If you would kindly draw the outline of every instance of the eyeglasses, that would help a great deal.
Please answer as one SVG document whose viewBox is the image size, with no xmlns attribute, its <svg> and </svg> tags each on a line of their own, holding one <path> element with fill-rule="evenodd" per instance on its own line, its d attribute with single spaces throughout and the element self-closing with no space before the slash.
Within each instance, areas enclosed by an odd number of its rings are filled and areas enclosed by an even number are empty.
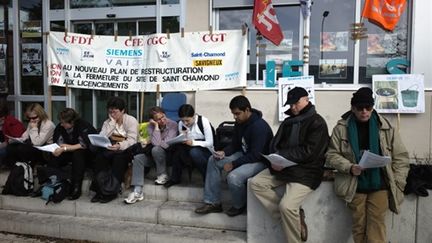
<svg viewBox="0 0 432 243">
<path fill-rule="evenodd" d="M 355 109 L 360 112 L 364 110 L 365 108 L 366 110 L 367 111 L 371 111 L 373 108 L 374 107 L 369 105 L 365 106 L 364 105 L 362 106 L 355 106 Z"/>
<path fill-rule="evenodd" d="M 32 117 L 28 117 L 29 120 L 34 120 L 38 118 L 38 116 L 34 116 Z"/>
</svg>

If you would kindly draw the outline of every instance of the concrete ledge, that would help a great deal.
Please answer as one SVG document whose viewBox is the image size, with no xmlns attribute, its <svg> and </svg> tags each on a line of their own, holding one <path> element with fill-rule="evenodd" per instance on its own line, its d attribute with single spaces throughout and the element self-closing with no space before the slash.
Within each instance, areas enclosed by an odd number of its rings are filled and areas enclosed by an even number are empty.
<svg viewBox="0 0 432 243">
<path fill-rule="evenodd" d="M 246 215 L 241 215 L 234 217 L 230 217 L 223 213 L 212 213 L 205 215 L 200 215 L 195 213 L 194 209 L 202 205 L 201 203 L 179 202 L 173 201 L 168 201 L 160 208 L 159 213 L 159 224 L 175 225 L 196 227 L 216 229 L 232 230 L 237 231 L 246 231 Z"/>
<path fill-rule="evenodd" d="M 428 190 L 430 196 L 426 197 L 418 197 L 418 202 L 417 219 L 416 223 L 417 227 L 417 241 L 415 242 L 432 242 L 432 190 Z"/>
<path fill-rule="evenodd" d="M 305 211 L 309 234 L 308 242 L 339 243 L 352 242 L 351 229 L 351 215 L 349 210 L 343 201 L 335 196 L 332 182 L 323 182 L 319 188 L 307 197 L 303 205 Z M 286 242 L 280 223 L 274 221 L 252 192 L 248 186 L 248 206 L 247 225 L 248 243 L 273 242 Z M 402 211 L 400 215 L 395 215 L 389 211 L 386 218 L 387 230 L 387 235 L 389 242 L 411 243 L 418 242 L 432 242 L 430 241 L 416 241 L 415 224 L 416 226 L 417 197 L 410 195 L 405 198 L 405 201 L 402 206 Z M 277 192 L 282 195 L 285 187 L 280 187 Z"/>
</svg>

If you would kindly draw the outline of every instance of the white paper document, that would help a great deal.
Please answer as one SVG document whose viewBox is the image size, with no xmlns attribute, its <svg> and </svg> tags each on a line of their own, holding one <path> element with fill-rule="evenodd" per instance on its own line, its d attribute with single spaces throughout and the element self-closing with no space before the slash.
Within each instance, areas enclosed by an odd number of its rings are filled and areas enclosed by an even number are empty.
<svg viewBox="0 0 432 243">
<path fill-rule="evenodd" d="M 165 142 L 169 145 L 180 143 L 186 141 L 187 139 L 186 135 L 182 133 L 183 134 L 181 134 L 174 138 Z"/>
<path fill-rule="evenodd" d="M 262 154 L 263 157 L 267 159 L 270 163 L 274 165 L 281 166 L 284 168 L 296 165 L 298 164 L 294 162 L 289 160 L 278 154 L 274 153 L 267 155 Z"/>
<path fill-rule="evenodd" d="M 376 168 L 383 167 L 390 163 L 391 161 L 391 157 L 387 156 L 382 156 L 372 153 L 368 151 L 364 151 L 359 163 L 359 166 L 365 169 L 370 168 Z"/>
<path fill-rule="evenodd" d="M 51 144 L 43 146 L 33 146 L 36 148 L 43 151 L 50 152 L 52 153 L 53 152 L 58 148 L 60 148 L 60 146 L 58 144 L 54 143 L 52 144 Z"/>
<path fill-rule="evenodd" d="M 107 148 L 107 147 L 112 145 L 110 140 L 105 135 L 95 134 L 89 134 L 88 136 L 90 141 L 92 145 L 99 147 Z"/>
</svg>

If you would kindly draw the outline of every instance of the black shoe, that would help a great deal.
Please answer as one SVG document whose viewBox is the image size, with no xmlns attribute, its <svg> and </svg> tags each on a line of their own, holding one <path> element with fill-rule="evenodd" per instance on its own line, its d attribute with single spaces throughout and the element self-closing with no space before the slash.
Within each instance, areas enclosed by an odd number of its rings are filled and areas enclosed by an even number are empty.
<svg viewBox="0 0 432 243">
<path fill-rule="evenodd" d="M 40 187 L 36 190 L 30 193 L 29 196 L 32 197 L 38 197 L 42 196 L 42 186 Z"/>
<path fill-rule="evenodd" d="M 238 209 L 234 207 L 232 207 L 225 212 L 228 216 L 233 217 L 241 214 L 245 211 L 246 207 L 245 205 L 244 207 L 242 207 Z"/>
<path fill-rule="evenodd" d="M 170 180 L 166 182 L 163 186 L 166 188 L 168 188 L 174 185 L 180 184 L 180 182 L 176 182 L 172 180 Z"/>
<path fill-rule="evenodd" d="M 108 203 L 117 198 L 117 193 L 116 195 L 108 196 L 102 196 L 100 200 L 98 201 L 101 203 Z"/>
<path fill-rule="evenodd" d="M 68 195 L 68 200 L 74 200 L 78 199 L 81 195 L 81 185 L 78 185 L 78 184 L 74 186 L 69 196 Z"/>
<path fill-rule="evenodd" d="M 217 213 L 219 213 L 223 211 L 221 204 L 205 204 L 205 205 L 199 208 L 195 209 L 195 213 L 200 214 Z"/>
<path fill-rule="evenodd" d="M 308 230 L 307 226 L 305 222 L 305 214 L 303 209 L 301 207 L 300 210 L 300 215 L 301 231 L 301 240 L 304 242 L 306 242 L 308 237 Z"/>
<path fill-rule="evenodd" d="M 101 196 L 100 194 L 96 194 L 91 200 L 91 203 L 95 203 L 100 201 L 102 197 Z"/>
</svg>

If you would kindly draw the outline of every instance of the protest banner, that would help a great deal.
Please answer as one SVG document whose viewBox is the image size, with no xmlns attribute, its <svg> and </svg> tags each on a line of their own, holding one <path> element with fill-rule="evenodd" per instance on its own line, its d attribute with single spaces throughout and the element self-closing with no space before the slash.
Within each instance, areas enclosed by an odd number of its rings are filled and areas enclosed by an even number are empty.
<svg viewBox="0 0 432 243">
<path fill-rule="evenodd" d="M 158 84 L 163 92 L 224 89 L 245 86 L 246 82 L 247 62 L 247 35 L 242 35 L 242 30 L 226 30 L 228 31 L 198 32 L 185 33 L 183 38 L 180 33 L 172 34 L 157 34 L 131 37 L 125 36 L 118 36 L 116 42 L 114 36 L 94 36 L 74 33 L 50 32 L 48 39 L 48 84 L 56 86 L 102 90 L 155 92 Z"/>
</svg>

